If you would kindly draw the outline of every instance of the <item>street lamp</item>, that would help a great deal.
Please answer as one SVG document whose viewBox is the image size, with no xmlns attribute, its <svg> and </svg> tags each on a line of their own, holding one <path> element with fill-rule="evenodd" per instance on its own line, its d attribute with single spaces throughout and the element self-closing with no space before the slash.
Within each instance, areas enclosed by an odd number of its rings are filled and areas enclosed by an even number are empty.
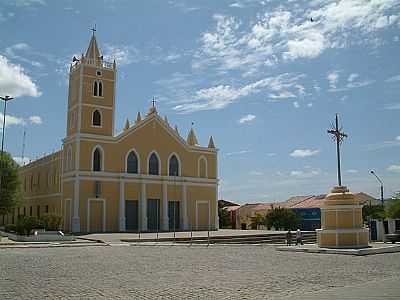
<svg viewBox="0 0 400 300">
<path fill-rule="evenodd" d="M 1 152 L 1 156 L 3 157 L 4 146 L 5 128 L 6 114 L 7 102 L 15 98 L 13 98 L 9 96 L 4 96 L 6 97 L 0 97 L 0 99 L 4 101 L 4 105 L 3 122 L 2 135 Z"/>
<path fill-rule="evenodd" d="M 380 185 L 381 197 L 381 201 L 383 207 L 384 204 L 384 192 L 383 183 L 381 179 L 377 176 L 373 170 L 371 170 L 370 173 L 375 176 L 378 181 L 379 181 Z"/>
</svg>

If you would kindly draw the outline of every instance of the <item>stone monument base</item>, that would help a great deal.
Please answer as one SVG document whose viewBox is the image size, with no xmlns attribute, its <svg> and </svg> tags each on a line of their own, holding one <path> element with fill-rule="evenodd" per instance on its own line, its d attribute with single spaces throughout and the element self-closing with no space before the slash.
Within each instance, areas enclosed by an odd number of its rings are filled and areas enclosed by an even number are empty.
<svg viewBox="0 0 400 300">
<path fill-rule="evenodd" d="M 317 236 L 318 246 L 322 248 L 335 248 L 356 249 L 368 247 L 369 235 L 369 229 L 363 227 L 362 212 L 362 206 L 355 197 L 346 187 L 342 186 L 334 187 L 330 194 L 328 194 L 321 209 L 321 229 L 317 229 Z"/>
</svg>

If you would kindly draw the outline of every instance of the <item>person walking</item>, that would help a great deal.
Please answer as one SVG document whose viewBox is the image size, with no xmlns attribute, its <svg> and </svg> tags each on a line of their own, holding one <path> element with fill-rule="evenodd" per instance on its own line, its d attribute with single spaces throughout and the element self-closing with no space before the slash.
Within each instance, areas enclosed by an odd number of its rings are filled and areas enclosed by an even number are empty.
<svg viewBox="0 0 400 300">
<path fill-rule="evenodd" d="M 297 246 L 300 242 L 301 245 L 303 245 L 302 237 L 302 233 L 300 229 L 297 229 L 296 234 L 296 244 Z"/>
<path fill-rule="evenodd" d="M 291 246 L 292 240 L 292 235 L 290 230 L 290 228 L 286 234 L 286 236 L 287 246 Z"/>
</svg>

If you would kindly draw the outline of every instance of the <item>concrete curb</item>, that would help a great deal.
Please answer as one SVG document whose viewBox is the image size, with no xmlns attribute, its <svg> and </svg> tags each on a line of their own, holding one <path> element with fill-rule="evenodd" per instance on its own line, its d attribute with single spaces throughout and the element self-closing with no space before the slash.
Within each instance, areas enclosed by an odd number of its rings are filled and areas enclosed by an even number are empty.
<svg viewBox="0 0 400 300">
<path fill-rule="evenodd" d="M 361 249 L 338 249 L 322 248 L 314 247 L 316 248 L 304 247 L 298 247 L 294 246 L 292 247 L 288 246 L 278 247 L 276 249 L 277 251 L 298 252 L 310 253 L 317 254 L 335 254 L 346 255 L 361 256 L 381 254 L 387 253 L 391 253 L 400 252 L 400 245 L 384 245 L 381 247 L 373 247 Z"/>
</svg>

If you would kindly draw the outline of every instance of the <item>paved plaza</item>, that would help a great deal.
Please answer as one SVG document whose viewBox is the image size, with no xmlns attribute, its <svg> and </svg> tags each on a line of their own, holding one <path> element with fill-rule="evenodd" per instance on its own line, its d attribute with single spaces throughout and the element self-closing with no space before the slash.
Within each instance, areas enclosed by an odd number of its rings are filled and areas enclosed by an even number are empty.
<svg viewBox="0 0 400 300">
<path fill-rule="evenodd" d="M 133 246 L 118 246 L 28 249 L 0 249 L 0 299 L 173 299 L 337 299 L 355 299 L 363 297 L 367 299 L 376 299 L 377 295 L 385 299 L 397 299 L 400 295 L 400 288 L 398 284 L 400 277 L 400 253 L 361 257 L 337 255 L 279 252 L 272 245 L 254 246 L 249 245 L 233 246 L 214 245 L 209 247 L 203 246 Z M 355 290 L 348 287 L 357 286 Z"/>
</svg>

